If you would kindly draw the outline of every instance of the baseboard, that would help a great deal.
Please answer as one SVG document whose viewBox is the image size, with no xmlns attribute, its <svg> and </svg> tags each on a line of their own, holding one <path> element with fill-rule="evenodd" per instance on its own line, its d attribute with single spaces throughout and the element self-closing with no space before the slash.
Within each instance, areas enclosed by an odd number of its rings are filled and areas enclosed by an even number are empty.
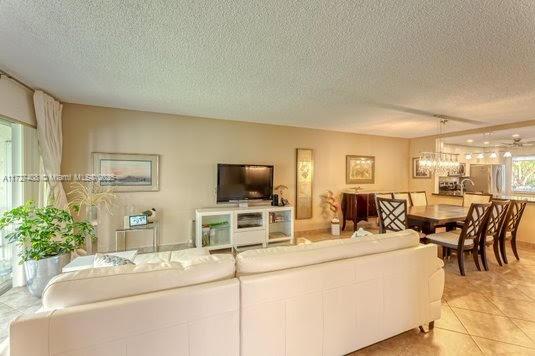
<svg viewBox="0 0 535 356">
<path fill-rule="evenodd" d="M 517 240 L 517 245 L 519 248 L 526 249 L 531 249 L 535 250 L 535 243 L 528 242 L 524 241 L 521 241 Z"/>
<path fill-rule="evenodd" d="M 328 233 L 330 232 L 330 228 L 323 228 L 319 229 L 307 230 L 300 231 L 296 231 L 294 232 L 295 238 L 305 237 L 312 234 L 317 234 Z"/>
</svg>

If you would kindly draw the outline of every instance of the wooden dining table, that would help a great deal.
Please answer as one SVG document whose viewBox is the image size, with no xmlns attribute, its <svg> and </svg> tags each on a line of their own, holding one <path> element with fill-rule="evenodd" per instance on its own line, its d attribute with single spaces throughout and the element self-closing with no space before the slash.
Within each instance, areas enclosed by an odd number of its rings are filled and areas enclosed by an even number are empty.
<svg viewBox="0 0 535 356">
<path fill-rule="evenodd" d="M 408 220 L 409 226 L 414 226 L 416 225 L 421 227 L 423 232 L 427 234 L 434 233 L 437 227 L 446 227 L 446 231 L 453 229 L 458 221 L 464 221 L 468 213 L 469 208 L 456 205 L 442 204 L 436 204 L 438 205 L 417 206 L 413 206 L 408 209 Z"/>
</svg>

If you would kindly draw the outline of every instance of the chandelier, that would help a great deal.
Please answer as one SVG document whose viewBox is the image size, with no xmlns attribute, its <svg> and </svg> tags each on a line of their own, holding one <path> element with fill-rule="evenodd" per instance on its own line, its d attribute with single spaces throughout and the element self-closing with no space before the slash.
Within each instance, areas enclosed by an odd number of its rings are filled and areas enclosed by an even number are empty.
<svg viewBox="0 0 535 356">
<path fill-rule="evenodd" d="M 421 152 L 419 159 L 418 172 L 426 175 L 437 174 L 441 176 L 456 175 L 460 173 L 461 164 L 458 160 L 458 154 L 448 153 L 440 151 L 432 152 Z M 442 135 L 444 133 L 447 120 L 442 118 L 439 123 L 438 131 L 439 131 L 438 146 L 441 150 L 443 146 Z"/>
</svg>

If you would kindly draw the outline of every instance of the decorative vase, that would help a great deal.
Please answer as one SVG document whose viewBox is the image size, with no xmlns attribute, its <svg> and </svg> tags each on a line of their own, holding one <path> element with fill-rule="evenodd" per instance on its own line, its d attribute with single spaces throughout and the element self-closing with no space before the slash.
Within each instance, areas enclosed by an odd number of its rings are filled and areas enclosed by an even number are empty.
<svg viewBox="0 0 535 356">
<path fill-rule="evenodd" d="M 44 289 L 50 280 L 61 273 L 63 267 L 70 262 L 70 254 L 63 254 L 39 260 L 31 260 L 24 262 L 24 267 L 27 280 L 27 287 L 30 293 L 34 296 L 41 298 Z"/>
<path fill-rule="evenodd" d="M 340 236 L 340 223 L 339 219 L 335 218 L 331 220 L 331 234 L 334 236 Z"/>
</svg>

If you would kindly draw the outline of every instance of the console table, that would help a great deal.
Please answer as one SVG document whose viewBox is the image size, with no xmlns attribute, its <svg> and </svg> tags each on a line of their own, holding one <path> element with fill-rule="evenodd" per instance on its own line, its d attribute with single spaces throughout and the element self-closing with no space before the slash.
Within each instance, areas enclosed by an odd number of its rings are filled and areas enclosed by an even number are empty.
<svg viewBox="0 0 535 356">
<path fill-rule="evenodd" d="M 343 192 L 341 207 L 343 215 L 342 232 L 345 228 L 347 220 L 353 221 L 355 232 L 358 221 L 367 221 L 369 217 L 376 217 L 377 215 L 375 203 L 375 193 L 353 192 Z"/>
<path fill-rule="evenodd" d="M 115 232 L 116 247 L 116 251 L 124 251 L 132 247 L 128 245 L 126 236 L 128 232 L 152 231 L 152 237 L 151 246 L 137 247 L 140 250 L 144 252 L 157 252 L 159 241 L 159 226 L 158 222 L 154 222 L 144 226 L 134 227 L 130 228 L 118 229 Z"/>
<path fill-rule="evenodd" d="M 252 205 L 248 207 L 237 207 L 228 206 L 209 208 L 197 209 L 195 222 L 196 230 L 196 247 L 202 247 L 212 250 L 235 248 L 240 246 L 261 245 L 266 248 L 269 244 L 280 243 L 294 243 L 294 208 L 289 206 Z"/>
</svg>

